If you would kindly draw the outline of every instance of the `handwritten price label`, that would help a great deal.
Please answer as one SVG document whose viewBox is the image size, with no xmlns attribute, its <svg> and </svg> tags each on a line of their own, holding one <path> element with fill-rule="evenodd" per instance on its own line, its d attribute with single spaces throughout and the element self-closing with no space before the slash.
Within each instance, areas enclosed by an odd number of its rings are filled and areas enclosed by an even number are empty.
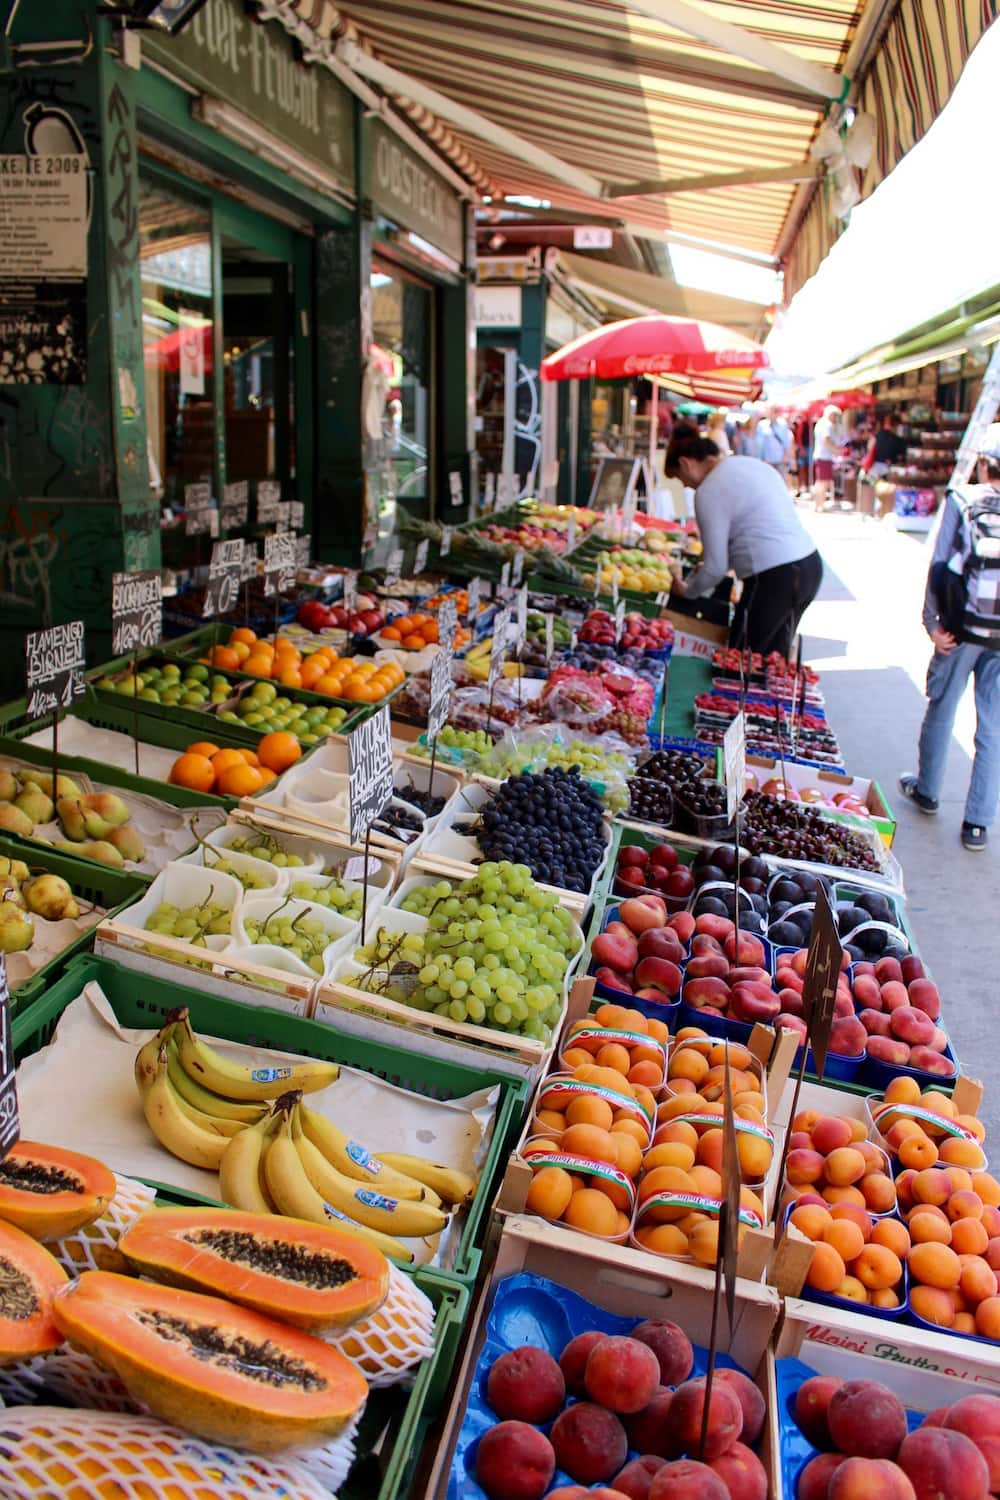
<svg viewBox="0 0 1000 1500">
<path fill-rule="evenodd" d="M 114 573 L 112 581 L 112 655 L 116 657 L 156 645 L 162 636 L 162 582 L 159 570 L 150 569 L 132 573 Z"/>
<path fill-rule="evenodd" d="M 78 620 L 37 632 L 29 632 L 25 639 L 25 664 L 28 718 L 36 719 L 56 710 L 67 707 L 86 693 L 84 621 Z"/>
</svg>

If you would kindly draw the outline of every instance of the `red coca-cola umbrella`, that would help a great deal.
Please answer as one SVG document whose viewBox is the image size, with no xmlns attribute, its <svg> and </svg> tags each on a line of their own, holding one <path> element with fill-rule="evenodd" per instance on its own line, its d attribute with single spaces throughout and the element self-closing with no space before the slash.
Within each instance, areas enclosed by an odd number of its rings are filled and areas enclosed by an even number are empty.
<svg viewBox="0 0 1000 1500">
<path fill-rule="evenodd" d="M 745 373 L 749 380 L 753 371 L 769 366 L 769 357 L 762 346 L 732 330 L 707 321 L 653 314 L 608 324 L 579 337 L 542 361 L 541 374 L 543 381 L 595 377 L 606 379 L 658 375 L 692 375 L 702 372 L 733 377 Z"/>
</svg>

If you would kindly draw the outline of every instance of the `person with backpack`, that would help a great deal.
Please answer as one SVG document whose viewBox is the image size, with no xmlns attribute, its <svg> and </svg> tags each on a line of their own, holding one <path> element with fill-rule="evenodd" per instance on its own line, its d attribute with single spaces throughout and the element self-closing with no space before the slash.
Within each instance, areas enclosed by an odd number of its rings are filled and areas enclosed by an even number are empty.
<svg viewBox="0 0 1000 1500">
<path fill-rule="evenodd" d="M 957 708 L 971 676 L 974 681 L 976 713 L 975 753 L 961 830 L 962 845 L 971 852 L 986 849 L 1000 794 L 1000 424 L 994 424 L 988 431 L 978 465 L 979 483 L 960 487 L 947 494 L 925 592 L 923 620 L 935 648 L 927 673 L 928 704 L 919 737 L 919 771 L 899 776 L 900 791 L 924 814 L 936 815 Z"/>
</svg>

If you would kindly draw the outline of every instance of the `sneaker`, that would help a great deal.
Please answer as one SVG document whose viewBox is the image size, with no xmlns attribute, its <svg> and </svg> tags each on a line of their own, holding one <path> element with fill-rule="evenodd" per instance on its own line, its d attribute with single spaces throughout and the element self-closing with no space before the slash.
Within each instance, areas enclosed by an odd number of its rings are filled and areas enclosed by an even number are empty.
<svg viewBox="0 0 1000 1500">
<path fill-rule="evenodd" d="M 927 815 L 935 815 L 939 809 L 938 799 L 927 796 L 918 790 L 918 777 L 913 774 L 903 774 L 898 779 L 898 786 L 903 795 L 912 801 L 919 810 Z"/>
<path fill-rule="evenodd" d="M 987 847 L 988 839 L 987 829 L 982 825 L 963 822 L 961 833 L 961 840 L 964 847 L 971 851 L 981 851 Z"/>
</svg>

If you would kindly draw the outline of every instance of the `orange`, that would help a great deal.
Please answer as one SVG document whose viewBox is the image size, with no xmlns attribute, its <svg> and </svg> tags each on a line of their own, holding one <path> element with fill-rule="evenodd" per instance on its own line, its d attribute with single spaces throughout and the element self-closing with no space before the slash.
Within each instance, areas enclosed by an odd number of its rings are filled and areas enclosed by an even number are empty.
<svg viewBox="0 0 1000 1500">
<path fill-rule="evenodd" d="M 277 779 L 276 773 L 268 768 L 259 766 L 255 768 L 262 781 L 262 785 L 266 786 Z"/>
<path fill-rule="evenodd" d="M 260 772 L 240 758 L 237 765 L 232 765 L 219 774 L 217 782 L 218 789 L 223 795 L 238 797 L 248 796 L 260 790 L 263 784 Z"/>
<path fill-rule="evenodd" d="M 301 675 L 297 667 L 285 667 L 278 673 L 278 679 L 281 685 L 285 687 L 300 688 L 303 686 Z"/>
<path fill-rule="evenodd" d="M 233 748 L 225 748 L 218 751 L 212 758 L 212 764 L 217 777 L 231 767 L 246 763 L 240 750 Z"/>
<path fill-rule="evenodd" d="M 204 792 L 211 792 L 215 787 L 216 776 L 212 761 L 207 757 L 200 754 L 188 752 L 180 756 L 173 765 L 169 777 L 170 783 Z"/>
<path fill-rule="evenodd" d="M 252 750 L 244 748 L 239 748 L 237 753 L 250 765 L 255 767 L 259 767 L 259 762 L 256 753 Z"/>
<path fill-rule="evenodd" d="M 257 642 L 257 637 L 255 632 L 249 627 L 238 627 L 231 632 L 228 643 L 231 647 L 238 643 L 243 643 L 251 645 Z"/>
<path fill-rule="evenodd" d="M 232 649 L 237 657 L 240 664 L 245 663 L 251 652 L 250 646 L 241 641 L 234 644 Z"/>
<path fill-rule="evenodd" d="M 386 626 L 380 633 L 383 639 L 395 641 L 401 641 L 402 637 L 400 632 L 395 626 Z"/>
<path fill-rule="evenodd" d="M 210 759 L 219 752 L 219 747 L 207 741 L 198 741 L 188 746 L 185 753 L 189 754 L 198 755 Z"/>
<path fill-rule="evenodd" d="M 243 669 L 249 674 L 264 678 L 271 678 L 271 658 L 263 655 L 251 655 L 243 662 Z"/>
<path fill-rule="evenodd" d="M 317 660 L 313 655 L 304 661 L 299 673 L 302 689 L 312 689 L 316 683 L 324 674 L 327 669 L 326 660 Z"/>
<path fill-rule="evenodd" d="M 240 664 L 240 656 L 228 646 L 215 646 L 210 653 L 211 664 L 220 669 L 232 671 L 237 669 Z"/>
<path fill-rule="evenodd" d="M 286 769 L 293 764 L 301 757 L 302 749 L 296 737 L 287 731 L 274 731 L 263 736 L 257 746 L 257 754 L 260 764 L 278 773 Z"/>
<path fill-rule="evenodd" d="M 313 685 L 313 690 L 320 694 L 336 696 L 341 696 L 341 678 L 325 672 Z"/>
</svg>

